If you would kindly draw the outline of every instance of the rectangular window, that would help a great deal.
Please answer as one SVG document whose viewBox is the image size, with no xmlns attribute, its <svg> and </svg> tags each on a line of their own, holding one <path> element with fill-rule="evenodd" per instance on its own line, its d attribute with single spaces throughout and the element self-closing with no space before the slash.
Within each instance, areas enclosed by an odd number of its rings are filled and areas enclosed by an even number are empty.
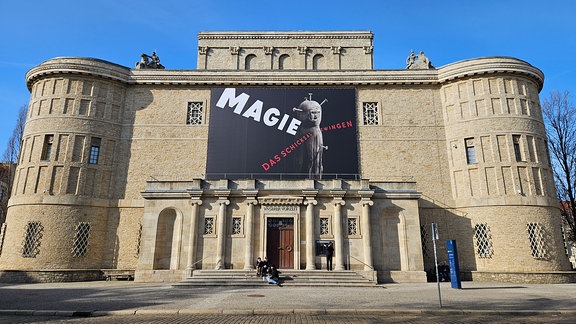
<svg viewBox="0 0 576 324">
<path fill-rule="evenodd" d="M 232 232 L 233 235 L 238 235 L 242 234 L 242 221 L 241 217 L 233 217 L 232 221 L 233 225 Z"/>
<path fill-rule="evenodd" d="M 476 250 L 477 255 L 481 258 L 492 258 L 493 253 L 490 230 L 488 226 L 485 222 L 481 224 L 476 224 L 474 230 L 474 235 Z"/>
<path fill-rule="evenodd" d="M 186 124 L 191 125 L 200 125 L 202 124 L 203 102 L 189 102 L 188 104 L 187 117 Z"/>
<path fill-rule="evenodd" d="M 363 121 L 364 125 L 378 125 L 379 123 L 378 108 L 378 103 L 376 102 L 364 102 L 363 105 Z"/>
<path fill-rule="evenodd" d="M 358 219 L 356 218 L 348 218 L 347 221 L 348 222 L 347 231 L 348 235 L 353 236 L 353 235 L 357 235 L 359 234 L 358 227 Z"/>
<path fill-rule="evenodd" d="M 530 245 L 531 251 L 532 256 L 537 259 L 541 259 L 545 258 L 546 251 L 544 247 L 545 237 L 544 231 L 540 223 L 528 223 L 527 228 Z"/>
<path fill-rule="evenodd" d="M 474 138 L 468 138 L 466 139 L 465 140 L 465 144 L 466 152 L 467 164 L 476 164 L 477 162 L 474 143 Z"/>
<path fill-rule="evenodd" d="M 517 162 L 524 161 L 522 154 L 520 143 L 520 135 L 512 135 L 513 141 L 513 145 L 515 156 Z"/>
<path fill-rule="evenodd" d="M 329 219 L 325 217 L 321 217 L 320 220 L 320 234 L 323 235 L 328 235 L 329 233 Z"/>
<path fill-rule="evenodd" d="M 22 247 L 22 257 L 29 258 L 34 258 L 39 254 L 40 250 L 40 246 L 41 240 L 43 233 L 43 227 L 40 222 L 34 221 L 32 222 L 28 222 L 26 226 L 25 235 Z"/>
<path fill-rule="evenodd" d="M 50 159 L 53 144 L 54 136 L 55 135 L 50 134 L 46 135 L 45 134 L 41 160 L 44 161 L 49 161 Z"/>
<path fill-rule="evenodd" d="M 99 155 L 100 151 L 101 139 L 99 138 L 92 138 L 91 141 L 91 146 L 89 158 L 89 164 L 98 164 Z"/>
<path fill-rule="evenodd" d="M 214 229 L 214 217 L 205 217 L 204 224 L 204 235 L 213 235 L 215 234 Z"/>
<path fill-rule="evenodd" d="M 75 237 L 73 245 L 72 253 L 74 257 L 79 257 L 87 255 L 88 242 L 90 231 L 90 224 L 88 223 L 82 222 L 77 225 Z"/>
</svg>

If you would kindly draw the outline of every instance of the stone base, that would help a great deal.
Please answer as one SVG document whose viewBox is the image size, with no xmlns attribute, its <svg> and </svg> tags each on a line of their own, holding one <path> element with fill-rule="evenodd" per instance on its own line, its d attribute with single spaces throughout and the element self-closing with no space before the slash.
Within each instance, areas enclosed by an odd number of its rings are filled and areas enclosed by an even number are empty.
<svg viewBox="0 0 576 324">
<path fill-rule="evenodd" d="M 104 280 L 103 272 L 99 269 L 79 269 L 75 270 L 61 269 L 53 269 L 48 270 L 0 270 L 0 282 L 7 283 L 40 283 L 63 282 L 70 282 L 91 281 Z"/>
<path fill-rule="evenodd" d="M 461 281 L 468 281 L 491 282 L 519 283 L 528 284 L 553 284 L 576 283 L 576 271 L 563 271 L 541 272 L 476 272 L 478 271 L 464 272 L 461 271 Z"/>
<path fill-rule="evenodd" d="M 392 282 L 397 283 L 418 283 L 427 282 L 426 271 L 378 271 L 378 283 L 390 283 Z"/>
<path fill-rule="evenodd" d="M 187 277 L 186 270 L 135 270 L 135 276 L 134 281 L 137 282 L 162 283 L 175 283 L 181 281 Z"/>
</svg>

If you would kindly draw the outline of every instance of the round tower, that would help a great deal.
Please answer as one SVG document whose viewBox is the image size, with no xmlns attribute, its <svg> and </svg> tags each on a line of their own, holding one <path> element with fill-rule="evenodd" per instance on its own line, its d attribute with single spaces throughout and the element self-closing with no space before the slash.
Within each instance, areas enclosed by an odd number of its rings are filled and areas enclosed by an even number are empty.
<svg viewBox="0 0 576 324">
<path fill-rule="evenodd" d="M 534 273 L 546 273 L 571 269 L 564 254 L 561 230 L 561 223 L 547 147 L 545 127 L 541 113 L 538 93 L 542 87 L 544 77 L 541 71 L 523 61 L 511 58 L 498 57 L 469 60 L 445 66 L 439 71 L 451 183 L 455 208 L 451 212 L 455 217 L 466 219 L 469 224 L 458 222 L 451 224 L 466 224 L 458 228 L 450 228 L 451 235 L 463 242 L 470 242 L 468 238 L 473 237 L 473 242 L 459 246 L 460 257 L 467 266 L 463 270 L 469 272 L 475 280 L 487 276 L 493 280 L 515 275 L 530 276 L 525 269 L 533 269 Z"/>
<path fill-rule="evenodd" d="M 41 276 L 30 280 L 48 281 L 89 279 L 100 275 L 100 271 L 90 270 L 113 267 L 110 250 L 115 248 L 114 239 L 109 236 L 109 214 L 111 199 L 115 198 L 114 181 L 115 165 L 118 158 L 118 146 L 122 129 L 122 114 L 125 97 L 125 81 L 130 69 L 99 60 L 83 58 L 57 58 L 45 62 L 29 71 L 26 77 L 31 96 L 18 165 L 7 220 L 7 230 L 0 259 L 1 268 L 7 270 L 48 270 L 43 272 L 27 271 L 27 276 Z M 26 278 L 15 278 L 21 281 Z"/>
</svg>

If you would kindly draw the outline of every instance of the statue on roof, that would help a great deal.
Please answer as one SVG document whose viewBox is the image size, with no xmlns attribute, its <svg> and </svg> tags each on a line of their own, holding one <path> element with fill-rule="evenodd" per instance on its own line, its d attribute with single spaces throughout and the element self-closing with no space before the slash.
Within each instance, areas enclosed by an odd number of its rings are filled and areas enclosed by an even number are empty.
<svg viewBox="0 0 576 324">
<path fill-rule="evenodd" d="M 157 56 L 155 52 L 152 52 L 152 55 L 148 55 L 144 53 L 141 54 L 141 61 L 136 63 L 136 69 L 162 69 L 166 68 L 161 64 L 160 65 L 160 60 L 158 56 Z"/>
<path fill-rule="evenodd" d="M 418 55 L 415 55 L 413 50 L 411 52 L 407 59 L 406 60 L 406 69 L 434 69 L 434 67 L 428 58 L 425 56 L 423 51 L 420 51 Z"/>
</svg>

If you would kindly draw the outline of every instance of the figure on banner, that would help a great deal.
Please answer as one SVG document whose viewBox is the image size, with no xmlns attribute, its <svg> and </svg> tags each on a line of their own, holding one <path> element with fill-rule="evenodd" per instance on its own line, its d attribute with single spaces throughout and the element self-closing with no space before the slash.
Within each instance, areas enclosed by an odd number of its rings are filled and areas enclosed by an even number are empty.
<svg viewBox="0 0 576 324">
<path fill-rule="evenodd" d="M 302 122 L 296 135 L 298 137 L 310 136 L 305 142 L 303 150 L 299 150 L 298 165 L 300 172 L 308 174 L 309 178 L 316 179 L 321 179 L 323 171 L 323 151 L 329 148 L 324 145 L 322 132 L 320 126 L 322 118 L 322 105 L 329 100 L 322 101 L 322 103 L 312 100 L 312 93 L 309 93 L 309 97 L 304 100 L 297 108 L 293 108 L 297 115 L 297 118 Z"/>
</svg>

